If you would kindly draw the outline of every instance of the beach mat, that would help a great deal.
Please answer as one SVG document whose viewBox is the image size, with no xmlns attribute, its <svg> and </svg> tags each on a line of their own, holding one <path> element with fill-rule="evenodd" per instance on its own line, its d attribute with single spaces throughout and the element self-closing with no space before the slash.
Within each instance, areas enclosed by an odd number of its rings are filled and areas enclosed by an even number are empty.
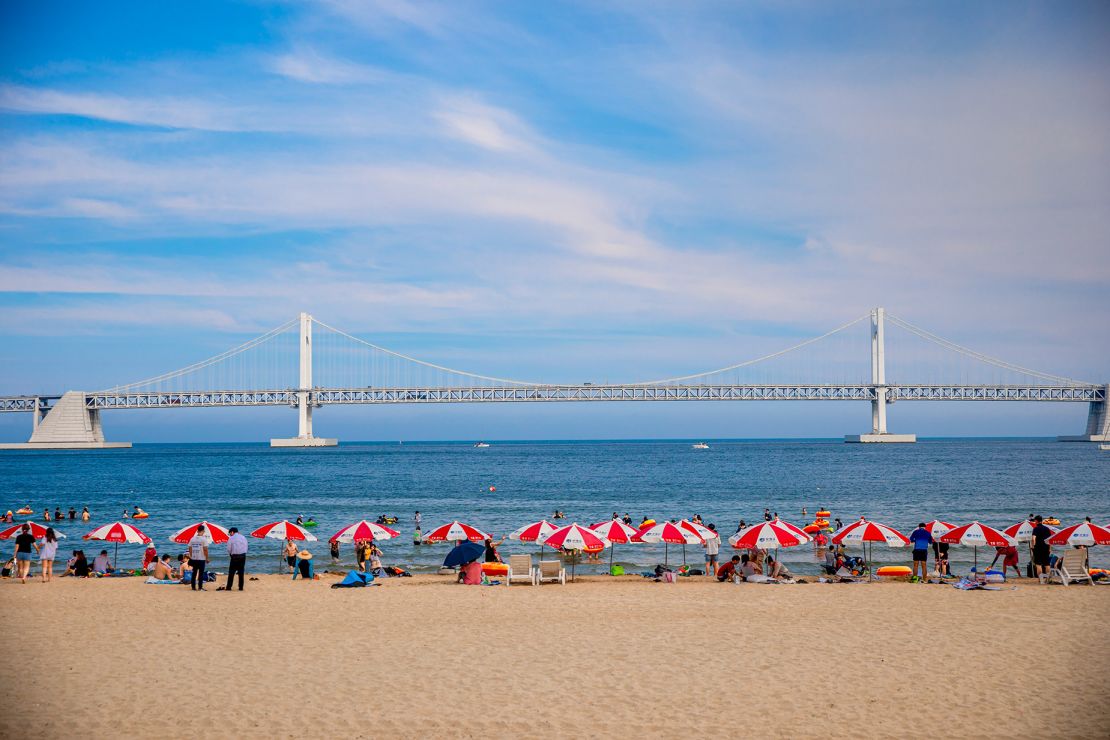
<svg viewBox="0 0 1110 740">
<path fill-rule="evenodd" d="M 373 574 L 369 573 L 354 571 L 349 571 L 345 578 L 338 583 L 332 585 L 331 588 L 351 588 L 364 587 L 369 585 L 373 585 L 374 578 Z"/>
</svg>

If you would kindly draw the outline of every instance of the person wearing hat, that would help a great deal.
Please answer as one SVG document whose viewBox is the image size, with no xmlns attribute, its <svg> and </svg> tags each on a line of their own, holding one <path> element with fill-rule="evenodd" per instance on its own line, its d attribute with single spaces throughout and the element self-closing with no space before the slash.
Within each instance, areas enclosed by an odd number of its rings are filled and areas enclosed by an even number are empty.
<svg viewBox="0 0 1110 740">
<path fill-rule="evenodd" d="M 314 571 L 312 561 L 313 556 L 311 552 L 307 550 L 302 550 L 297 553 L 297 565 L 294 569 L 293 574 L 293 580 L 297 579 L 298 575 L 305 580 L 310 580 L 314 579 Z"/>
<path fill-rule="evenodd" d="M 224 590 L 230 592 L 234 576 L 238 574 L 238 590 L 242 591 L 244 587 L 245 567 L 248 545 L 244 536 L 240 534 L 237 527 L 232 527 L 228 530 L 230 535 L 226 546 L 229 557 L 229 567 L 227 580 Z"/>
</svg>

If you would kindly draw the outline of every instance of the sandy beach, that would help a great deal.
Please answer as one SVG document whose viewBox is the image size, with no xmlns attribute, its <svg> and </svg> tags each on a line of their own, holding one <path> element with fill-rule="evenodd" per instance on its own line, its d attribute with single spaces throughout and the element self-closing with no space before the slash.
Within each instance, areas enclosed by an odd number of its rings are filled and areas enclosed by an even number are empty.
<svg viewBox="0 0 1110 740">
<path fill-rule="evenodd" d="M 0 731 L 9 738 L 33 729 L 39 737 L 415 737 L 552 737 L 585 731 L 601 737 L 707 734 L 734 737 L 889 737 L 927 734 L 963 737 L 1107 737 L 1110 719 L 1100 707 L 1110 682 L 1110 653 L 1102 639 L 1110 609 L 1110 588 L 1044 587 L 1028 581 L 1003 592 L 962 592 L 947 586 L 895 583 L 860 585 L 733 585 L 693 579 L 662 585 L 634 577 L 583 579 L 565 586 L 463 587 L 444 577 L 423 575 L 366 589 L 331 590 L 332 575 L 310 583 L 263 575 L 242 593 L 192 593 L 186 587 L 145 585 L 139 578 L 0 585 L 0 615 L 8 690 Z"/>
</svg>

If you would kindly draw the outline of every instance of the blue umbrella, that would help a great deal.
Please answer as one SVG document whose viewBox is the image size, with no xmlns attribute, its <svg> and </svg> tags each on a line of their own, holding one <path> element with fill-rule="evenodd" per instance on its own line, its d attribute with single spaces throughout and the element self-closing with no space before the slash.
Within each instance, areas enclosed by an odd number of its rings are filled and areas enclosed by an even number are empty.
<svg viewBox="0 0 1110 740">
<path fill-rule="evenodd" d="M 443 563 L 443 567 L 455 567 L 478 560 L 484 556 L 485 550 L 484 546 L 475 542 L 465 541 L 452 549 L 447 555 Z"/>
</svg>

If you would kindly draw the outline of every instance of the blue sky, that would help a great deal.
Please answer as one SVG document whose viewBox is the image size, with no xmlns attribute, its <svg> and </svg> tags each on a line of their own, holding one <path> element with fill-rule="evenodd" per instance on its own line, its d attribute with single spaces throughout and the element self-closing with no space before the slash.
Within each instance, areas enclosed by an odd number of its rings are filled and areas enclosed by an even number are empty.
<svg viewBox="0 0 1110 740">
<path fill-rule="evenodd" d="M 103 387 L 159 373 L 218 352 L 307 310 L 330 324 L 429 360 L 486 373 L 544 380 L 643 379 L 720 367 L 821 333 L 878 305 L 960 343 L 1033 368 L 1094 381 L 1110 377 L 1110 87 L 1110 11 L 1105 3 L 528 3 L 329 0 L 320 2 L 3 3 L 0 28 L 0 392 L 15 393 Z M 709 406 L 346 410 L 321 413 L 320 431 L 356 438 L 718 436 L 832 436 L 860 430 L 870 418 L 865 407 Z M 1082 425 L 1085 407 L 903 406 L 891 425 L 924 434 L 1069 434 Z M 109 430 L 140 440 L 202 438 L 215 418 L 228 439 L 262 439 L 285 432 L 289 414 L 245 411 L 107 418 Z M 26 416 L 0 417 L 3 438 L 26 437 Z"/>
</svg>

